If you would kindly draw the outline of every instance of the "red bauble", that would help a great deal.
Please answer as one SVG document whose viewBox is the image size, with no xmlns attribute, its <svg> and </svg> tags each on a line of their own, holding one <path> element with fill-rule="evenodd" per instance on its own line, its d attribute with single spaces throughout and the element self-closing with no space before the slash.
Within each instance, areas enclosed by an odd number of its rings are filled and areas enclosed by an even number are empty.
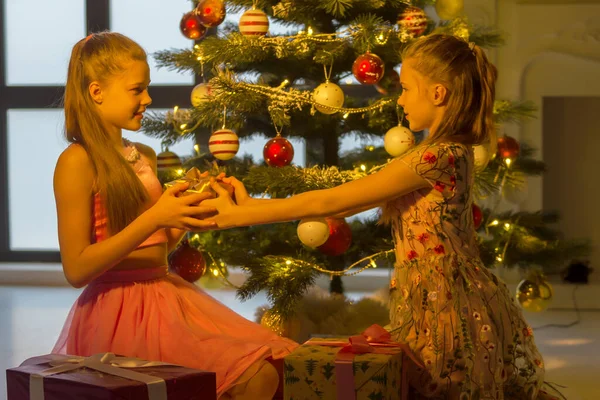
<svg viewBox="0 0 600 400">
<path fill-rule="evenodd" d="M 343 254 L 350 246 L 352 242 L 352 233 L 349 224 L 342 218 L 337 218 L 330 217 L 326 218 L 330 231 L 329 237 L 325 243 L 317 248 L 324 254 L 332 256 L 337 256 Z"/>
<path fill-rule="evenodd" d="M 215 27 L 221 24 L 224 20 L 226 16 L 226 12 L 225 5 L 222 0 L 204 0 L 197 4 L 196 13 L 200 21 L 204 26 L 209 27 Z"/>
<path fill-rule="evenodd" d="M 519 142 L 512 137 L 506 135 L 497 139 L 497 143 L 498 155 L 503 158 L 510 158 L 514 160 L 518 156 L 520 148 Z"/>
<path fill-rule="evenodd" d="M 190 11 L 183 16 L 180 23 L 180 29 L 182 33 L 186 38 L 196 40 L 200 39 L 206 34 L 207 28 L 203 26 L 200 20 L 194 11 Z"/>
<path fill-rule="evenodd" d="M 400 91 L 401 87 L 399 74 L 393 69 L 387 69 L 384 74 L 383 79 L 375 85 L 375 89 L 382 95 L 387 95 L 394 94 Z"/>
<path fill-rule="evenodd" d="M 276 167 L 282 167 L 290 164 L 294 155 L 294 149 L 291 143 L 286 139 L 280 136 L 277 136 L 266 143 L 263 150 L 263 156 L 265 161 L 269 166 Z"/>
<path fill-rule="evenodd" d="M 176 250 L 171 253 L 168 260 L 170 269 L 188 282 L 195 282 L 203 276 L 206 268 L 206 263 L 200 251 L 190 246 L 187 240 L 184 240 Z"/>
<path fill-rule="evenodd" d="M 352 73 L 359 82 L 363 84 L 374 84 L 380 81 L 384 74 L 385 66 L 381 58 L 373 53 L 367 52 L 366 53 L 358 57 L 353 64 L 352 69 Z"/>
<path fill-rule="evenodd" d="M 478 230 L 481 225 L 483 218 L 483 213 L 480 207 L 473 203 L 472 207 L 473 219 L 475 230 Z"/>
</svg>

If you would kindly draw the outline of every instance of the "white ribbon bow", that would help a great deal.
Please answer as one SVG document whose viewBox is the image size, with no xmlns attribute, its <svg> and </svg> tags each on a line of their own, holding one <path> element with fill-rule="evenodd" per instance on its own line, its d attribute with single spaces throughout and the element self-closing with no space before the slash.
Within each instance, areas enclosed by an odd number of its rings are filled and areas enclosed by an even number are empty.
<svg viewBox="0 0 600 400">
<path fill-rule="evenodd" d="M 167 392 L 166 383 L 162 378 L 128 370 L 121 368 L 136 368 L 169 365 L 173 365 L 160 362 L 150 362 L 136 358 L 122 357 L 118 357 L 111 353 L 102 353 L 88 357 L 53 355 L 50 364 L 52 368 L 41 371 L 30 376 L 30 400 L 44 400 L 44 395 L 43 378 L 48 376 L 66 372 L 82 368 L 88 368 L 123 378 L 145 383 L 148 388 L 149 400 L 167 400 Z"/>
</svg>

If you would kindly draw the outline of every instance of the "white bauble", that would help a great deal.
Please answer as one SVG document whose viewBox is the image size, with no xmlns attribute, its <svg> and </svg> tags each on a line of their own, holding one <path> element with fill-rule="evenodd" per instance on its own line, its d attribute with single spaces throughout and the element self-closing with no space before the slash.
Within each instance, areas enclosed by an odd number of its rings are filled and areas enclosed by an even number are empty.
<svg viewBox="0 0 600 400">
<path fill-rule="evenodd" d="M 317 218 L 315 219 L 305 219 L 300 221 L 297 228 L 297 234 L 300 240 L 304 245 L 315 248 L 324 244 L 329 237 L 330 230 L 327 221 L 323 218 Z"/>
<path fill-rule="evenodd" d="M 339 108 L 343 106 L 344 101 L 345 97 L 344 93 L 341 88 L 337 85 L 333 83 L 329 82 L 325 82 L 320 85 L 314 90 L 312 94 L 312 98 L 316 103 L 321 104 L 327 106 Z M 322 113 L 327 114 L 333 114 L 337 112 L 337 111 L 315 105 L 315 108 Z"/>
<path fill-rule="evenodd" d="M 192 106 L 197 107 L 201 104 L 207 101 L 211 93 L 211 88 L 209 84 L 205 83 L 200 83 L 194 87 L 191 93 L 190 99 Z"/>
<path fill-rule="evenodd" d="M 208 144 L 209 150 L 215 158 L 225 161 L 233 158 L 236 154 L 239 148 L 239 139 L 235 132 L 228 129 L 221 129 L 212 133 Z"/>
<path fill-rule="evenodd" d="M 435 9 L 438 16 L 443 20 L 451 20 L 461 15 L 464 9 L 464 0 L 437 0 L 435 5 Z"/>
<path fill-rule="evenodd" d="M 473 146 L 474 158 L 474 163 L 475 169 L 479 171 L 485 169 L 485 168 L 490 160 L 490 156 L 489 151 L 487 145 L 483 144 L 484 145 L 477 145 Z"/>
<path fill-rule="evenodd" d="M 241 34 L 245 36 L 263 36 L 268 33 L 269 25 L 269 20 L 267 16 L 263 11 L 255 9 L 251 9 L 245 12 L 244 12 L 239 21 L 239 29 Z"/>
<path fill-rule="evenodd" d="M 412 132 L 407 128 L 399 125 L 388 130 L 384 137 L 384 147 L 387 152 L 393 157 L 397 157 L 403 154 L 409 149 L 414 146 L 415 142 L 415 138 Z"/>
<path fill-rule="evenodd" d="M 525 177 L 523 177 L 523 181 L 518 187 L 510 185 L 505 184 L 502 188 L 502 197 L 509 202 L 515 205 L 519 205 L 523 203 L 528 197 L 528 185 L 527 181 Z"/>
</svg>

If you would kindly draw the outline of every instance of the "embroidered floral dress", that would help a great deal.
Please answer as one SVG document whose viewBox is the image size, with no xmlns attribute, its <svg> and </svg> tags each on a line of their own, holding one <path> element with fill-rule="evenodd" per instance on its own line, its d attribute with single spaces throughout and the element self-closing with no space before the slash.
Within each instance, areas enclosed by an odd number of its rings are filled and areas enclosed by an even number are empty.
<svg viewBox="0 0 600 400">
<path fill-rule="evenodd" d="M 397 264 L 390 285 L 391 297 L 391 323 L 398 341 L 407 342 L 424 363 L 426 371 L 416 367 L 410 373 L 411 386 L 428 398 L 459 399 L 536 399 L 545 374 L 543 360 L 535 345 L 531 330 L 504 283 L 500 282 L 482 263 L 479 257 L 472 214 L 473 156 L 470 147 L 449 143 L 437 145 L 420 145 L 402 157 L 401 161 L 429 182 L 431 186 L 408 194 L 388 204 L 384 212 L 391 221 L 395 238 Z"/>
</svg>

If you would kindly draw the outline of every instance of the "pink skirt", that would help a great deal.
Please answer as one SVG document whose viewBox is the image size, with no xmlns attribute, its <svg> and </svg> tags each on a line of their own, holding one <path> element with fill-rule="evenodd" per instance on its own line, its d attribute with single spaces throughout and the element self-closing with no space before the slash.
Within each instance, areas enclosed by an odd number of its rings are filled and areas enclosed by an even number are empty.
<svg viewBox="0 0 600 400">
<path fill-rule="evenodd" d="M 64 327 L 52 353 L 86 356 L 106 352 L 149 360 L 166 362 L 197 369 L 216 372 L 218 397 L 230 389 L 245 370 L 258 361 L 269 359 L 280 359 L 294 350 L 298 344 L 244 318 L 210 296 L 198 287 L 173 274 L 169 274 L 166 266 L 150 269 L 109 271 L 89 284 L 72 307 Z"/>
</svg>

